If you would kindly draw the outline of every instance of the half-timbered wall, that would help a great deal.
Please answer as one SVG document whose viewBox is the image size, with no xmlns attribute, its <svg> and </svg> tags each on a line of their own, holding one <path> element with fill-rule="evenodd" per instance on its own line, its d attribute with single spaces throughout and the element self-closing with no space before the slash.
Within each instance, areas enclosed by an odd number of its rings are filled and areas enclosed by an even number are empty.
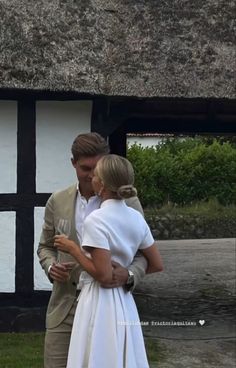
<svg viewBox="0 0 236 368">
<path fill-rule="evenodd" d="M 1 236 L 0 257 L 0 331 L 9 331 L 38 330 L 44 328 L 45 311 L 50 293 L 51 286 L 40 267 L 36 253 L 43 220 L 44 206 L 51 193 L 75 182 L 75 172 L 70 162 L 71 154 L 70 150 L 72 142 L 77 134 L 90 131 L 96 131 L 108 138 L 112 152 L 125 155 L 126 151 L 126 134 L 130 132 L 143 133 L 188 133 L 235 134 L 236 120 L 236 101 L 230 100 L 184 99 L 143 99 L 79 95 L 75 93 L 62 93 L 23 91 L 0 91 L 0 232 Z"/>
<path fill-rule="evenodd" d="M 0 259 L 0 303 L 1 307 L 7 306 L 18 307 L 34 306 L 33 297 L 39 291 L 51 290 L 51 286 L 40 266 L 36 252 L 43 220 L 44 208 L 47 199 L 52 192 L 70 185 L 77 180 L 71 162 L 71 145 L 76 135 L 91 130 L 92 100 L 55 101 L 33 100 L 27 99 L 26 101 L 16 100 L 0 100 L 0 232 L 1 236 Z M 4 321 L 0 321 L 0 330 L 5 328 Z M 14 323 L 12 319 L 12 329 L 15 330 Z M 48 294 L 44 295 L 48 298 Z"/>
</svg>

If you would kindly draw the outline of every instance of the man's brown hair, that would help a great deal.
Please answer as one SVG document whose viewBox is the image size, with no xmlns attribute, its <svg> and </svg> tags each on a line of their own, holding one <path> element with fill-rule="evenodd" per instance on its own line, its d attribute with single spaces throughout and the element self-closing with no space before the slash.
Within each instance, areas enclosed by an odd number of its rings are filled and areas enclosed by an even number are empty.
<svg viewBox="0 0 236 368">
<path fill-rule="evenodd" d="M 72 145 L 71 150 L 73 157 L 74 162 L 78 161 L 81 157 L 91 157 L 99 155 L 105 155 L 107 154 L 111 151 L 107 142 L 100 134 L 93 132 L 89 133 L 79 134 L 75 139 Z"/>
</svg>

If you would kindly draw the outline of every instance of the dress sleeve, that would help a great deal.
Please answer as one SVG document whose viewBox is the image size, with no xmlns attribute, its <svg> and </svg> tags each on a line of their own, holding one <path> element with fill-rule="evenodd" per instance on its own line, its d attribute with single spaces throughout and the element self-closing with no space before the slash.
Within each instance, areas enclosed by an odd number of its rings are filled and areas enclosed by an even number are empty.
<svg viewBox="0 0 236 368">
<path fill-rule="evenodd" d="M 85 219 L 84 223 L 84 227 L 82 243 L 82 247 L 90 247 L 99 248 L 103 249 L 110 250 L 109 241 L 109 235 L 105 227 L 98 217 L 96 217 L 91 214 Z"/>
<path fill-rule="evenodd" d="M 139 247 L 139 249 L 144 249 L 150 247 L 154 242 L 155 241 L 153 237 L 150 229 L 148 225 L 144 219 L 144 222 L 143 227 L 144 225 L 143 239 Z"/>
</svg>

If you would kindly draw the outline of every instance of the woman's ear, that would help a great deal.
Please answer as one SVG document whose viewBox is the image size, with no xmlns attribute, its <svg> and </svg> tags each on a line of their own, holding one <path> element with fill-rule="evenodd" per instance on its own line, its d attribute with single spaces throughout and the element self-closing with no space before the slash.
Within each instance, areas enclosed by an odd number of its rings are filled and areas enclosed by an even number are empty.
<svg viewBox="0 0 236 368">
<path fill-rule="evenodd" d="M 98 191 L 97 195 L 100 196 L 102 195 L 103 188 L 100 188 L 99 193 Z"/>
<path fill-rule="evenodd" d="M 98 196 L 101 196 L 102 193 L 105 188 L 103 181 L 101 180 L 100 182 L 101 186 L 99 192 L 98 191 Z"/>
</svg>

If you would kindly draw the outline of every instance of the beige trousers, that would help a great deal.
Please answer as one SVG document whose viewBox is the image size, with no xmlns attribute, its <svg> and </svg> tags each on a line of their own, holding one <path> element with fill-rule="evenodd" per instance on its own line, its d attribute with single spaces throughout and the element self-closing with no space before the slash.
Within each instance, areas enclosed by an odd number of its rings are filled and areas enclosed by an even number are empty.
<svg viewBox="0 0 236 368">
<path fill-rule="evenodd" d="M 64 321 L 60 325 L 55 328 L 46 330 L 45 338 L 44 351 L 44 368 L 66 368 L 70 339 L 73 322 L 75 311 L 77 305 L 77 301 L 76 299 L 70 311 L 70 312 Z"/>
</svg>

